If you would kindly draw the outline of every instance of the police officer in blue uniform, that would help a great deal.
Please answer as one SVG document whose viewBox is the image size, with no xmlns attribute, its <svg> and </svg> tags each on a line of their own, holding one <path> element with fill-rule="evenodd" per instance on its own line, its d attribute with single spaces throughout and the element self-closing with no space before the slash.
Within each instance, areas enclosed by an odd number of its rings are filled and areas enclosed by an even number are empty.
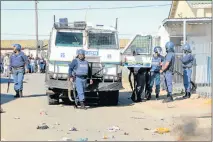
<svg viewBox="0 0 213 142">
<path fill-rule="evenodd" d="M 91 70 L 88 63 L 85 59 L 85 51 L 82 49 L 81 49 L 77 51 L 77 55 L 76 59 L 73 60 L 71 64 L 69 64 L 69 73 L 70 81 L 75 82 L 76 86 L 76 88 L 78 95 L 78 99 L 80 103 L 81 107 L 79 108 L 83 109 L 87 109 L 85 107 L 84 100 L 85 102 L 85 91 L 87 80 L 87 78 L 91 78 L 91 74 Z M 93 82 L 92 79 L 90 79 L 90 84 L 94 83 Z"/>
<path fill-rule="evenodd" d="M 24 96 L 23 95 L 22 90 L 23 92 L 23 82 L 25 71 L 25 69 L 27 66 L 28 65 L 27 58 L 23 52 L 21 50 L 21 45 L 19 44 L 15 44 L 13 45 L 14 49 L 14 53 L 10 56 L 10 73 L 14 74 L 13 75 L 14 83 L 14 89 L 16 93 L 15 98 L 20 97 Z M 26 72 L 28 72 L 28 69 L 26 69 Z"/>
<path fill-rule="evenodd" d="M 172 83 L 174 71 L 175 56 L 174 53 L 175 52 L 174 49 L 174 43 L 172 42 L 167 42 L 165 46 L 167 54 L 166 54 L 164 62 L 162 66 L 162 70 L 161 68 L 160 73 L 163 73 L 164 74 L 166 89 L 167 87 L 167 98 L 162 102 L 169 102 L 173 101 L 172 92 Z"/>
<path fill-rule="evenodd" d="M 189 98 L 190 98 L 191 94 L 191 79 L 192 67 L 194 62 L 194 58 L 192 54 L 191 55 L 191 51 L 192 53 L 191 48 L 189 44 L 184 44 L 183 46 L 184 56 L 181 58 L 180 59 L 182 63 L 183 71 L 183 77 L 185 92 L 185 96 L 183 96 L 184 99 Z"/>
<path fill-rule="evenodd" d="M 149 90 L 149 94 L 147 100 L 150 100 L 151 98 L 152 89 L 155 81 L 156 88 L 155 91 L 156 95 L 156 99 L 159 99 L 160 87 L 160 71 L 163 60 L 163 56 L 161 55 L 162 49 L 160 46 L 156 46 L 154 49 L 154 53 L 155 53 L 153 56 L 152 61 L 152 65 L 150 71 L 150 79 Z"/>
</svg>

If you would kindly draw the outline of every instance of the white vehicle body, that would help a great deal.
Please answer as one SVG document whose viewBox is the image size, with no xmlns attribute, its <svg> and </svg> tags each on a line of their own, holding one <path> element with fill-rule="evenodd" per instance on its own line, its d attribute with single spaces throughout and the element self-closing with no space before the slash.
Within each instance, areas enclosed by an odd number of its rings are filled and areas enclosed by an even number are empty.
<svg viewBox="0 0 213 142">
<path fill-rule="evenodd" d="M 67 80 L 68 76 L 69 65 L 72 61 L 72 60 L 76 58 L 76 54 L 78 49 L 84 49 L 86 52 L 86 60 L 92 63 L 92 73 L 93 75 L 99 71 L 101 72 L 97 75 L 104 77 L 102 78 L 108 81 L 108 82 L 112 82 L 117 81 L 121 78 L 118 77 L 119 74 L 121 77 L 121 55 L 119 47 L 119 42 L 116 28 L 99 25 L 95 25 L 97 26 L 87 24 L 84 28 L 60 28 L 60 26 L 54 26 L 52 30 L 49 42 L 48 57 L 48 72 L 51 79 L 63 80 Z M 57 87 L 60 88 L 62 87 Z"/>
</svg>

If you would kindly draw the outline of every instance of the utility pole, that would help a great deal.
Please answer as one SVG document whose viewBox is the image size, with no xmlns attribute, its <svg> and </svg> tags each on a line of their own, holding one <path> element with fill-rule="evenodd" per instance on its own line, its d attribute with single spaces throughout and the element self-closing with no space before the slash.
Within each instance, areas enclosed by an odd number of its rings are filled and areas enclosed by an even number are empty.
<svg viewBox="0 0 213 142">
<path fill-rule="evenodd" d="M 36 59 L 38 56 L 38 14 L 37 5 L 38 1 L 36 0 L 35 1 L 35 19 L 36 33 Z"/>
</svg>

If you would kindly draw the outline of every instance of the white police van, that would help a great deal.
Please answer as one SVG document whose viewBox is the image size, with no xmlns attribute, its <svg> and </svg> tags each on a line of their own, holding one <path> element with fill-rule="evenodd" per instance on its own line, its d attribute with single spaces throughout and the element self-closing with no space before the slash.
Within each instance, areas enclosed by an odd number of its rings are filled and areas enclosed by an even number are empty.
<svg viewBox="0 0 213 142">
<path fill-rule="evenodd" d="M 46 93 L 48 96 L 49 104 L 58 104 L 60 98 L 64 103 L 69 103 L 74 100 L 69 98 L 67 94 L 68 88 L 68 65 L 76 57 L 76 53 L 78 49 L 84 49 L 86 52 L 86 59 L 89 63 L 92 70 L 92 74 L 93 84 L 87 86 L 86 92 L 86 101 L 89 99 L 95 99 L 101 104 L 105 103 L 106 104 L 117 105 L 119 96 L 119 90 L 123 88 L 121 80 L 121 55 L 119 47 L 119 42 L 118 38 L 117 31 L 114 27 L 108 27 L 101 25 L 93 25 L 83 21 L 70 23 L 69 24 L 67 18 L 61 18 L 58 23 L 54 21 L 54 25 L 51 32 L 49 41 L 48 54 L 47 66 L 46 73 L 46 80 L 45 78 L 47 89 Z"/>
</svg>

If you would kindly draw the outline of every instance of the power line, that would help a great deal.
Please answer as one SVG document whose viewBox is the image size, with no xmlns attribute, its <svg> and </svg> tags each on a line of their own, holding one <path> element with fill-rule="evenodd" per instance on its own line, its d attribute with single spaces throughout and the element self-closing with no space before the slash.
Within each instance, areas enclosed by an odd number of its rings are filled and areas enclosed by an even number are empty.
<svg viewBox="0 0 213 142">
<path fill-rule="evenodd" d="M 12 35 L 17 36 L 36 36 L 36 35 L 30 34 L 15 34 L 5 33 L 1 33 L 1 35 L 7 35 L 11 36 L 9 35 L 14 36 Z M 121 34 L 119 33 L 118 35 L 133 35 L 135 34 L 130 34 L 126 33 L 122 34 L 121 32 Z M 39 36 L 51 36 L 49 35 L 38 35 Z"/>
<path fill-rule="evenodd" d="M 158 8 L 156 7 L 171 6 L 171 4 L 163 4 L 161 5 L 144 5 L 136 6 L 122 7 L 114 7 L 102 8 L 98 7 L 100 8 L 90 8 L 92 7 L 88 8 L 91 10 L 99 10 L 103 9 L 101 10 L 117 9 L 126 9 L 141 8 L 154 7 Z M 87 8 L 77 8 L 75 9 L 36 9 L 39 11 L 44 10 L 42 11 L 46 11 L 50 10 L 48 11 L 55 10 L 64 10 L 62 11 L 67 10 L 87 10 L 89 9 Z M 3 10 L 8 11 L 12 10 L 10 11 L 14 10 L 18 11 L 21 10 L 19 11 L 32 10 L 36 10 L 34 9 L 0 9 Z"/>
<path fill-rule="evenodd" d="M 5 33 L 1 33 L 1 35 L 9 35 L 22 36 L 35 36 L 37 35 L 24 34 L 15 34 Z M 41 36 L 50 36 L 48 35 L 38 35 Z"/>
</svg>

